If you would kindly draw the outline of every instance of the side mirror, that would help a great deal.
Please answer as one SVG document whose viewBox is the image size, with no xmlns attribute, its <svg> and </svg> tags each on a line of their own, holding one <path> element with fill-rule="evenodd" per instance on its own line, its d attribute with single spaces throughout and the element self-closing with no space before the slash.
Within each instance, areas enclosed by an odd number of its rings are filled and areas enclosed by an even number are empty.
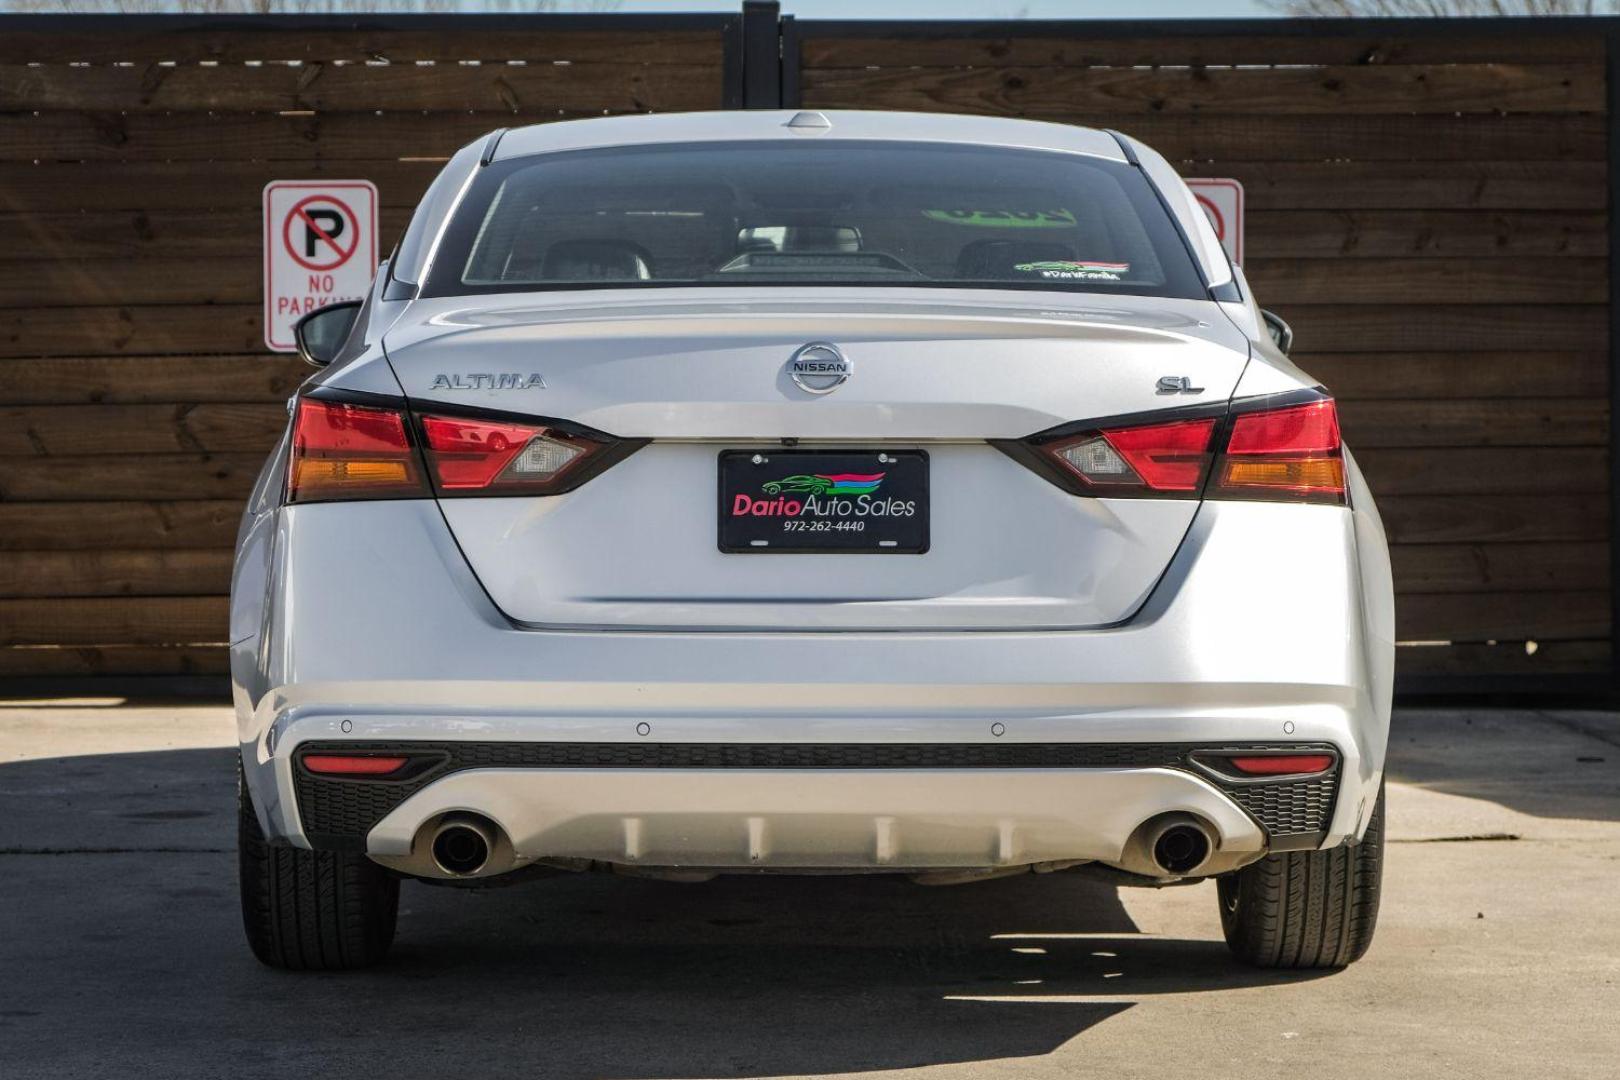
<svg viewBox="0 0 1620 1080">
<path fill-rule="evenodd" d="M 1289 354 L 1293 343 L 1293 332 L 1289 324 L 1271 311 L 1261 310 L 1260 314 L 1267 330 L 1277 348 L 1285 355 Z"/>
<path fill-rule="evenodd" d="M 335 359 L 354 326 L 363 301 L 346 301 L 319 308 L 302 317 L 294 326 L 294 336 L 298 352 L 302 359 L 315 367 L 324 367 Z"/>
</svg>

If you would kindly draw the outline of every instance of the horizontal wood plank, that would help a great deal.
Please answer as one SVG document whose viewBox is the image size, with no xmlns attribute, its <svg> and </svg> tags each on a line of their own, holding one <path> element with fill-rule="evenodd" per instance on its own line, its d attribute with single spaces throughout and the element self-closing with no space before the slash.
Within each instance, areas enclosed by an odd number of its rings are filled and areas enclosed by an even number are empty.
<svg viewBox="0 0 1620 1080">
<path fill-rule="evenodd" d="M 8 458 L 0 472 L 0 500 L 19 502 L 130 500 L 245 499 L 266 457 L 265 453 L 235 453 L 227 454 L 158 454 L 118 457 Z"/>
<path fill-rule="evenodd" d="M 629 62 L 440 64 L 339 64 L 324 63 L 200 66 L 92 66 L 0 64 L 0 101 L 5 109 L 122 111 L 435 110 L 628 113 L 719 108 L 723 100 L 721 65 L 712 61 L 696 64 L 638 64 Z M 1548 85 L 1521 89 L 1520 95 L 1555 102 L 1559 95 Z"/>
<path fill-rule="evenodd" d="M 1476 643 L 1429 646 L 1419 645 L 1397 646 L 1396 669 L 1398 675 L 1431 675 L 1466 676 L 1482 674 L 1501 675 L 1529 675 L 1597 674 L 1609 671 L 1613 662 L 1613 645 L 1607 640 L 1536 642 L 1533 651 L 1523 642 Z"/>
<path fill-rule="evenodd" d="M 1331 161 L 1345 159 L 1365 161 L 1475 161 L 1485 159 L 1517 159 L 1531 161 L 1598 160 L 1604 157 L 1607 131 L 1602 116 L 1594 114 L 1415 116 L 1316 115 L 1304 116 L 1257 116 L 1076 113 L 1047 119 L 1121 130 L 1147 144 L 1173 162 L 1199 162 L 1203 175 L 1225 175 L 1225 164 L 1251 160 Z"/>
<path fill-rule="evenodd" d="M 1608 348 L 1608 311 L 1604 305 L 1537 306 L 1533 305 L 1346 305 L 1317 303 L 1275 305 L 1276 310 L 1295 330 L 1295 347 L 1303 352 L 1401 352 L 1523 349 L 1534 352 L 1570 352 Z"/>
<path fill-rule="evenodd" d="M 1378 497 L 1377 504 L 1391 544 L 1586 541 L 1607 541 L 1609 537 L 1608 501 L 1601 495 L 1385 495 Z"/>
<path fill-rule="evenodd" d="M 66 678 L 115 675 L 226 675 L 229 671 L 229 650 L 224 644 L 208 646 L 30 646 L 0 648 L 0 677 L 59 677 Z"/>
<path fill-rule="evenodd" d="M 1442 544 L 1396 544 L 1390 549 L 1397 593 L 1606 590 L 1610 583 L 1609 548 L 1605 542 L 1579 542 Z"/>
<path fill-rule="evenodd" d="M 1598 112 L 1605 106 L 1605 78 L 1600 64 L 1355 65 L 1218 68 L 1026 66 L 997 65 L 955 69 L 917 68 L 893 63 L 883 67 L 805 68 L 800 90 L 805 101 L 816 106 L 983 114 L 1066 119 L 1085 112 L 1170 114 L 1188 112 L 1253 115 L 1529 113 Z"/>
<path fill-rule="evenodd" d="M 228 257 L 259 267 L 262 262 L 263 234 L 262 208 L 246 206 L 228 210 L 83 210 L 72 212 L 0 214 L 0 234 L 13 239 L 0 249 L 0 265 L 18 262 L 38 264 L 56 260 L 75 265 L 94 260 L 194 259 L 205 263 Z M 408 224 L 412 211 L 406 207 L 383 207 L 378 214 L 379 253 L 389 252 Z M 170 170 L 170 179 L 188 170 Z"/>
<path fill-rule="evenodd" d="M 1610 631 L 1612 599 L 1607 590 L 1566 592 L 1519 592 L 1404 594 L 1397 599 L 1396 632 L 1398 641 L 1437 640 L 1462 642 L 1500 640 L 1606 638 Z"/>
<path fill-rule="evenodd" d="M 1502 209 L 1603 211 L 1607 204 L 1606 164 L 1599 161 L 1542 161 L 1464 160 L 1441 163 L 1420 161 L 1285 161 L 1268 160 L 1186 164 L 1180 167 L 1185 176 L 1225 176 L 1239 180 L 1245 187 L 1246 209 L 1250 212 L 1303 209 L 1498 210 Z"/>
<path fill-rule="evenodd" d="M 269 181 L 280 179 L 366 179 L 376 184 L 384 222 L 398 222 L 399 216 L 388 211 L 411 211 L 448 158 L 398 161 L 399 153 L 421 153 L 418 147 L 401 147 L 386 158 L 364 161 L 306 159 L 295 163 L 259 161 L 212 161 L 204 169 L 160 161 L 104 162 L 0 162 L 0 211 L 24 215 L 128 212 L 131 225 L 139 229 L 143 216 L 169 212 L 199 216 L 205 222 L 214 210 L 257 219 L 262 210 L 262 190 Z M 154 239 L 162 234 L 153 226 Z"/>
<path fill-rule="evenodd" d="M 99 112 L 95 113 L 52 112 L 35 114 L 0 114 L 0 161 L 168 161 L 177 162 L 256 161 L 295 162 L 300 171 L 329 158 L 349 161 L 396 160 L 403 155 L 446 158 L 466 144 L 498 128 L 515 125 L 511 112 L 365 113 L 276 114 L 243 112 L 184 114 Z M 523 124 L 568 118 L 565 114 L 549 111 L 524 116 Z M 286 176 L 290 166 L 283 164 L 279 170 Z"/>
<path fill-rule="evenodd" d="M 512 113 L 328 113 L 288 115 L 237 112 L 200 114 L 50 112 L 0 115 L 0 161 L 262 160 L 266 161 L 393 160 L 402 155 L 443 156 L 495 128 L 514 124 Z M 1232 116 L 1226 115 L 1076 112 L 1047 119 L 1125 130 L 1174 161 L 1200 161 L 1216 176 L 1227 161 L 1324 161 L 1604 160 L 1607 147 L 1604 117 L 1585 113 L 1439 116 L 1407 115 Z M 572 114 L 552 112 L 523 112 L 522 123 L 562 119 Z M 836 103 L 806 100 L 806 107 L 835 107 Z"/>
<path fill-rule="evenodd" d="M 0 39 L 0 62 L 54 64 L 173 63 L 273 61 L 389 61 L 400 64 L 416 61 L 510 60 L 687 65 L 718 62 L 724 45 L 719 29 L 645 29 L 629 25 L 607 29 L 571 29 L 539 26 L 529 15 L 526 28 L 509 19 L 498 30 L 490 17 L 462 17 L 454 30 L 382 30 L 360 24 L 328 29 L 289 28 L 267 19 L 263 25 L 155 30 L 133 24 L 119 29 L 80 29 L 70 33 L 10 28 Z M 1580 57 L 1556 56 L 1547 59 L 1576 60 Z"/>
<path fill-rule="evenodd" d="M 181 550 L 231 550 L 243 508 L 241 499 L 167 501 L 108 501 L 44 503 L 0 502 L 0 550 L 9 552 L 34 550 L 79 551 L 140 549 Z"/>
<path fill-rule="evenodd" d="M 87 455 L 128 455 L 197 452 L 268 452 L 276 443 L 287 422 L 287 407 L 280 403 L 75 405 L 15 406 L 0 408 L 0 458 Z"/>
<path fill-rule="evenodd" d="M 1354 453 L 1376 498 L 1386 495 L 1525 494 L 1586 494 L 1594 504 L 1602 501 L 1608 490 L 1607 447 L 1575 448 L 1436 448 L 1414 449 L 1365 449 Z"/>
<path fill-rule="evenodd" d="M 1430 35 L 1338 34 L 1319 33 L 1277 34 L 1178 32 L 1174 23 L 1166 22 L 1163 32 L 1140 38 L 1098 36 L 1077 28 L 1073 34 L 996 34 L 988 28 L 970 35 L 946 30 L 897 38 L 876 33 L 848 36 L 816 33 L 813 24 L 806 26 L 800 52 L 803 69 L 886 67 L 1116 66 L 1375 65 L 1511 63 L 1601 63 L 1604 57 L 1601 38 L 1588 34 L 1466 36 L 1451 30 Z"/>
<path fill-rule="evenodd" d="M 263 299 L 263 257 L 239 255 L 213 258 L 49 259 L 33 264 L 21 261 L 0 261 L 0 305 L 10 308 L 60 308 L 99 305 L 176 305 L 253 304 Z"/>
<path fill-rule="evenodd" d="M 1597 352 L 1546 353 L 1542 352 L 1296 353 L 1290 359 L 1323 383 L 1340 401 L 1450 399 L 1462 394 L 1474 399 L 1513 398 L 1529 395 L 1594 398 L 1607 395 L 1609 383 L 1608 356 Z"/>
<path fill-rule="evenodd" d="M 1339 411 L 1346 441 L 1355 450 L 1392 447 L 1488 447 L 1607 446 L 1609 435 L 1609 404 L 1605 396 L 1573 398 L 1434 399 L 1409 401 L 1340 401 Z"/>
<path fill-rule="evenodd" d="M 1244 270 L 1259 302 L 1265 305 L 1328 303 L 1350 305 L 1497 304 L 1605 304 L 1608 299 L 1607 259 L 1599 258 L 1552 257 L 1530 261 L 1512 258 L 1370 258 L 1350 260 L 1311 258 L 1274 258 L 1262 255 L 1259 247 L 1250 246 Z"/>
<path fill-rule="evenodd" d="M 249 402 L 284 402 L 315 369 L 293 355 L 259 354 L 214 356 L 76 357 L 0 360 L 0 405 L 42 405 Z"/>
<path fill-rule="evenodd" d="M 224 643 L 227 637 L 228 598 L 224 596 L 171 597 L 28 598 L 0 600 L 0 647 L 37 644 L 70 645 L 179 645 Z"/>
<path fill-rule="evenodd" d="M 0 310 L 0 357 L 49 357 L 58 356 L 264 353 L 260 304 L 128 307 L 32 308 Z"/>
<path fill-rule="evenodd" d="M 229 548 L 197 550 L 84 551 L 14 551 L 0 558 L 0 598 L 92 596 L 222 595 L 230 591 L 233 552 Z"/>
<path fill-rule="evenodd" d="M 1606 215 L 1594 212 L 1482 211 L 1298 210 L 1280 211 L 1248 209 L 1244 223 L 1246 253 L 1250 259 L 1379 259 L 1395 256 L 1414 258 L 1498 257 L 1511 259 L 1605 255 L 1607 251 Z M 1542 274 L 1555 280 L 1565 267 L 1561 262 L 1518 267 L 1521 277 Z"/>
</svg>

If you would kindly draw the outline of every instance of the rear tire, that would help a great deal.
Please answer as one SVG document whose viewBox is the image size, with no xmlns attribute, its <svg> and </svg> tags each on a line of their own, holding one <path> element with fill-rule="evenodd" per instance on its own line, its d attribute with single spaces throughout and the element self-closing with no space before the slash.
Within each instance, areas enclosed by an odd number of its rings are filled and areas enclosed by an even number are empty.
<svg viewBox="0 0 1620 1080">
<path fill-rule="evenodd" d="M 238 789 L 239 884 L 245 932 L 255 957 L 270 967 L 291 970 L 340 970 L 366 967 L 382 959 L 392 944 L 397 920 L 399 881 L 362 855 L 271 846 L 264 837 L 239 766 Z"/>
<path fill-rule="evenodd" d="M 1372 941 L 1379 907 L 1384 841 L 1384 797 L 1382 785 L 1362 842 L 1325 851 L 1275 853 L 1217 881 L 1222 923 L 1228 945 L 1240 960 L 1260 968 L 1307 969 L 1342 968 L 1362 957 Z"/>
</svg>

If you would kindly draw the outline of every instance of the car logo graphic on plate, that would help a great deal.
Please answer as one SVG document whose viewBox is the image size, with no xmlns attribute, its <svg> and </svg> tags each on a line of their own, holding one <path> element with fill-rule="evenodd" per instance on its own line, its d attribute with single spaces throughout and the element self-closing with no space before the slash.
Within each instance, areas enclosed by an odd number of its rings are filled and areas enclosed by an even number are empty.
<svg viewBox="0 0 1620 1080">
<path fill-rule="evenodd" d="M 845 357 L 835 345 L 823 342 L 813 342 L 800 347 L 791 357 L 787 366 L 788 373 L 797 386 L 808 393 L 819 395 L 829 393 L 847 381 L 853 370 L 852 362 Z"/>
</svg>

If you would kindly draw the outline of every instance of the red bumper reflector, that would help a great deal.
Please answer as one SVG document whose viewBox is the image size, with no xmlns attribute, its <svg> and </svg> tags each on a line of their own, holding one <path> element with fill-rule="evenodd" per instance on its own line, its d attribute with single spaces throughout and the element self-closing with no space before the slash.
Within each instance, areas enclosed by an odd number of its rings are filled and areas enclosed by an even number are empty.
<svg viewBox="0 0 1620 1080">
<path fill-rule="evenodd" d="M 302 757 L 302 763 L 308 771 L 323 775 L 378 776 L 390 774 L 399 770 L 408 760 L 403 756 L 341 755 L 310 754 Z"/>
<path fill-rule="evenodd" d="M 1236 771 L 1249 775 L 1285 775 L 1322 773 L 1333 767 L 1334 757 L 1326 753 L 1305 755 L 1273 755 L 1235 756 L 1227 759 Z"/>
</svg>

